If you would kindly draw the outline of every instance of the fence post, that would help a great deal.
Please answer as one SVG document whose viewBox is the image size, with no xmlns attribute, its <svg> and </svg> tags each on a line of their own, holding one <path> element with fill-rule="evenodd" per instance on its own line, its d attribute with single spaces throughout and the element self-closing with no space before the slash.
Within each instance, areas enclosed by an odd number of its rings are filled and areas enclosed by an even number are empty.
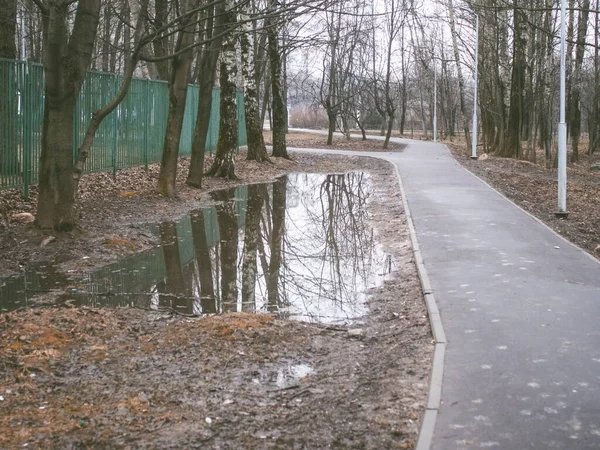
<svg viewBox="0 0 600 450">
<path fill-rule="evenodd" d="M 150 119 L 151 118 L 149 105 L 150 103 L 149 99 L 150 93 L 149 86 L 150 80 L 146 77 L 145 84 L 144 106 L 145 112 L 144 140 L 144 159 L 145 171 L 148 172 L 148 149 L 149 141 Z"/>
<path fill-rule="evenodd" d="M 118 139 L 119 138 L 118 125 L 119 124 L 118 117 L 120 112 L 121 106 L 120 104 L 113 112 L 113 131 L 114 135 L 112 153 L 112 159 L 113 179 L 116 180 L 117 164 L 117 159 Z M 116 90 L 113 92 L 118 92 L 119 86 L 118 79 L 118 75 L 115 74 L 114 81 Z"/>
<path fill-rule="evenodd" d="M 31 123 L 32 119 L 31 114 L 32 109 L 31 106 L 33 101 L 29 77 L 29 62 L 25 62 L 21 64 L 23 72 L 22 77 L 23 83 L 21 91 L 21 111 L 23 139 L 23 196 L 24 200 L 29 200 L 29 187 L 31 179 L 31 154 L 32 150 L 31 143 Z"/>
</svg>

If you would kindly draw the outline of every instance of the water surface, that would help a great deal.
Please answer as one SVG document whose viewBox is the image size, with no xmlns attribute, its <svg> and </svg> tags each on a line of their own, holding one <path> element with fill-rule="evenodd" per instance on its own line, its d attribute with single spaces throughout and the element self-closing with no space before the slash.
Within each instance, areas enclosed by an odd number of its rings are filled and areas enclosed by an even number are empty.
<svg viewBox="0 0 600 450">
<path fill-rule="evenodd" d="M 238 311 L 268 313 L 309 321 L 330 322 L 347 322 L 361 317 L 367 312 L 367 290 L 380 284 L 392 270 L 392 259 L 381 248 L 369 223 L 366 205 L 373 192 L 370 177 L 362 172 L 341 175 L 291 174 L 271 184 L 254 184 L 212 193 L 216 206 L 195 211 L 178 221 L 144 225 L 159 238 L 160 246 L 137 254 L 90 273 L 82 279 L 70 279 L 49 264 L 28 268 L 23 276 L 5 279 L 0 282 L 0 309 L 4 311 L 34 304 L 39 294 L 59 289 L 61 301 L 77 305 L 102 306 L 133 306 L 154 309 L 174 309 L 182 313 L 197 315 Z"/>
</svg>

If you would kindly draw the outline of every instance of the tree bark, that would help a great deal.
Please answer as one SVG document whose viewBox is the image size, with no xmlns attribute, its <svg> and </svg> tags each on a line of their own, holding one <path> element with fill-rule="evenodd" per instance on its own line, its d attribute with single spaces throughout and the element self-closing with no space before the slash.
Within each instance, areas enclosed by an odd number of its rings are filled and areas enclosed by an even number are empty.
<svg viewBox="0 0 600 450">
<path fill-rule="evenodd" d="M 204 169 L 204 162 L 207 138 L 210 125 L 210 117 L 212 106 L 212 92 L 214 87 L 216 76 L 217 63 L 223 39 L 224 28 L 226 16 L 224 6 L 220 3 L 214 10 L 215 19 L 209 18 L 207 27 L 209 37 L 214 38 L 202 53 L 200 65 L 198 109 L 198 113 L 194 131 L 190 164 L 187 180 L 187 184 L 201 189 Z M 209 14 L 213 14 L 212 10 Z"/>
<path fill-rule="evenodd" d="M 579 21 L 578 25 L 576 51 L 575 61 L 572 80 L 571 103 L 570 130 L 572 145 L 572 153 L 571 162 L 577 162 L 579 159 L 579 144 L 581 133 L 581 122 L 582 118 L 580 101 L 581 79 L 581 73 L 585 49 L 585 45 L 590 4 L 590 0 L 583 0 L 580 4 Z"/>
<path fill-rule="evenodd" d="M 449 22 L 451 31 L 454 56 L 456 63 L 459 88 L 460 106 L 462 116 L 463 128 L 467 145 L 468 146 L 470 139 L 468 120 L 466 109 L 464 81 L 461 65 L 455 23 L 455 18 L 453 0 L 448 0 L 449 16 Z"/>
<path fill-rule="evenodd" d="M 235 40 L 233 33 L 229 32 L 224 39 L 222 46 L 222 58 L 220 68 L 220 118 L 219 135 L 215 158 L 211 167 L 205 175 L 231 179 L 236 179 L 234 167 L 234 156 L 237 149 L 238 137 L 236 94 L 236 82 L 237 74 Z M 232 25 L 236 22 L 236 13 L 231 10 L 229 0 L 226 7 L 226 23 Z"/>
<path fill-rule="evenodd" d="M 279 48 L 278 35 L 279 27 L 271 19 L 267 20 L 268 46 L 268 51 L 270 64 L 271 74 L 272 109 L 273 115 L 273 147 L 272 156 L 277 157 L 281 157 L 287 159 L 291 159 L 288 154 L 286 146 L 286 110 L 285 99 L 283 98 L 281 53 Z"/>
<path fill-rule="evenodd" d="M 171 80 L 169 84 L 169 111 L 157 189 L 159 193 L 169 197 L 175 196 L 176 186 L 176 179 L 179 148 L 185 110 L 191 61 L 192 61 L 192 51 L 190 48 L 172 59 Z M 176 52 L 193 44 L 196 25 L 196 14 L 191 14 L 183 21 L 176 47 Z M 193 0 L 186 0 L 185 11 L 191 11 L 194 7 Z"/>
<path fill-rule="evenodd" d="M 41 228 L 53 228 L 60 231 L 69 231 L 75 226 L 75 220 L 73 194 L 74 188 L 73 175 L 73 132 L 74 106 L 90 62 L 98 26 L 100 9 L 100 0 L 80 0 L 77 5 L 76 15 L 71 35 L 68 34 L 68 11 L 70 2 L 49 2 L 44 13 L 44 47 L 46 78 L 44 119 L 42 134 L 39 180 L 39 189 L 36 222 Z"/>
<path fill-rule="evenodd" d="M 514 27 L 513 50 L 513 58 L 511 82 L 509 114 L 504 148 L 500 152 L 500 156 L 521 158 L 522 154 L 522 149 L 521 140 L 523 120 L 523 93 L 525 78 L 526 63 L 525 58 L 525 44 L 524 20 L 515 0 L 514 7 Z"/>
<path fill-rule="evenodd" d="M 137 21 L 134 36 L 134 41 L 135 49 L 131 55 L 125 53 L 124 58 L 126 62 L 121 87 L 115 96 L 105 105 L 92 113 L 92 117 L 83 140 L 77 152 L 73 172 L 74 185 L 73 196 L 76 197 L 78 187 L 83 171 L 85 163 L 87 159 L 97 131 L 102 122 L 124 99 L 129 89 L 135 70 L 138 60 L 143 29 L 143 23 L 146 19 L 148 0 L 141 0 L 140 5 L 140 11 Z"/>
<path fill-rule="evenodd" d="M 168 0 L 154 0 L 155 10 L 154 25 L 156 29 L 161 29 L 167 24 L 168 18 Z M 169 54 L 169 42 L 166 29 L 158 35 L 153 41 L 153 46 L 154 56 L 159 57 L 163 57 Z M 168 60 L 164 60 L 159 62 L 153 63 L 161 80 L 171 80 Z"/>
<path fill-rule="evenodd" d="M 20 172 L 19 157 L 16 136 L 12 136 L 10 130 L 17 129 L 16 123 L 18 116 L 18 100 L 17 96 L 18 88 L 15 64 L 3 62 L 0 66 L 0 92 L 4 98 L 0 102 L 0 174 L 16 174 Z M 0 0 L 0 45 L 0 57 L 13 60 L 17 58 L 17 50 L 15 42 L 16 34 L 17 6 L 16 0 Z"/>
<path fill-rule="evenodd" d="M 254 58 L 255 54 L 254 41 L 251 35 L 252 31 L 252 24 L 247 13 L 247 4 L 242 9 L 240 18 L 242 22 L 242 28 L 240 36 L 240 42 L 242 61 L 242 79 L 244 91 L 244 97 L 245 117 L 248 147 L 247 156 L 247 160 L 252 160 L 260 162 L 270 161 L 266 148 L 263 135 L 262 124 L 259 119 L 258 100 L 258 92 L 255 74 L 257 69 Z"/>
<path fill-rule="evenodd" d="M 0 58 L 16 59 L 17 57 L 16 40 L 15 42 L 16 34 L 17 8 L 17 0 L 0 0 L 0 11 L 3 11 L 0 15 Z"/>
</svg>

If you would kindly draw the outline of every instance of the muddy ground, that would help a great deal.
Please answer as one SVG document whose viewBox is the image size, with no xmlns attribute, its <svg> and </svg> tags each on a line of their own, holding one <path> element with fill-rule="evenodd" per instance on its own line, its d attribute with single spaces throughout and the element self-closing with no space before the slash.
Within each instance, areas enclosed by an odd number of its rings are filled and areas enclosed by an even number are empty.
<svg viewBox="0 0 600 450">
<path fill-rule="evenodd" d="M 523 208 L 544 222 L 567 239 L 597 257 L 600 256 L 600 172 L 591 169 L 592 164 L 600 162 L 600 155 L 588 156 L 583 150 L 578 163 L 569 163 L 567 169 L 568 182 L 567 201 L 568 219 L 555 217 L 557 209 L 557 173 L 555 169 L 546 168 L 542 151 L 538 152 L 537 163 L 488 155 L 474 161 L 469 158 L 470 152 L 465 145 L 448 143 L 448 146 L 459 163 L 494 187 Z"/>
<path fill-rule="evenodd" d="M 242 182 L 268 181 L 285 172 L 341 172 L 359 169 L 373 174 L 375 193 L 368 208 L 379 240 L 394 259 L 396 270 L 391 279 L 370 292 L 369 312 L 364 321 L 347 326 L 330 326 L 282 320 L 272 316 L 237 313 L 199 318 L 181 316 L 171 311 L 160 312 L 134 309 L 46 308 L 0 313 L 0 448 L 330 448 L 413 448 L 425 405 L 433 342 L 415 268 L 395 172 L 390 164 L 369 158 L 295 154 L 293 161 L 275 160 L 274 166 L 244 162 L 242 153 L 235 169 Z M 201 192 L 183 186 L 187 160 L 181 160 L 178 199 L 168 200 L 153 193 L 159 168 L 123 170 L 114 182 L 109 174 L 95 174 L 84 177 L 79 204 L 80 228 L 72 233 L 53 235 L 56 239 L 40 247 L 48 234 L 12 219 L 14 212 L 35 211 L 35 200 L 24 204 L 16 191 L 0 192 L 2 231 L 0 241 L 0 274 L 19 273 L 21 265 L 42 261 L 59 261 L 59 270 L 80 274 L 156 244 L 136 223 L 174 219 L 209 202 L 207 191 L 233 183 L 209 179 Z"/>
</svg>

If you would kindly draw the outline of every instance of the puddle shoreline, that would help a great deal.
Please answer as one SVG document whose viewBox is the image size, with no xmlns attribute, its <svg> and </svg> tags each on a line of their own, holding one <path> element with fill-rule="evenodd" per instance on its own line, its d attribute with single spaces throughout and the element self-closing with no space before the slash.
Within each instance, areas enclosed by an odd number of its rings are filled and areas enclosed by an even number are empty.
<svg viewBox="0 0 600 450">
<path fill-rule="evenodd" d="M 34 306 L 50 297 L 59 305 L 103 307 L 127 306 L 158 310 L 173 310 L 186 315 L 200 315 L 230 312 L 266 313 L 303 321 L 329 323 L 349 323 L 367 314 L 366 291 L 379 285 L 394 269 L 391 257 L 383 252 L 369 224 L 366 208 L 372 189 L 370 176 L 360 171 L 344 174 L 289 174 L 272 183 L 245 185 L 213 192 L 214 206 L 191 212 L 178 221 L 136 225 L 160 240 L 160 245 L 93 271 L 79 279 L 70 278 L 49 264 L 25 269 L 25 275 L 0 280 L 0 312 Z"/>
</svg>

